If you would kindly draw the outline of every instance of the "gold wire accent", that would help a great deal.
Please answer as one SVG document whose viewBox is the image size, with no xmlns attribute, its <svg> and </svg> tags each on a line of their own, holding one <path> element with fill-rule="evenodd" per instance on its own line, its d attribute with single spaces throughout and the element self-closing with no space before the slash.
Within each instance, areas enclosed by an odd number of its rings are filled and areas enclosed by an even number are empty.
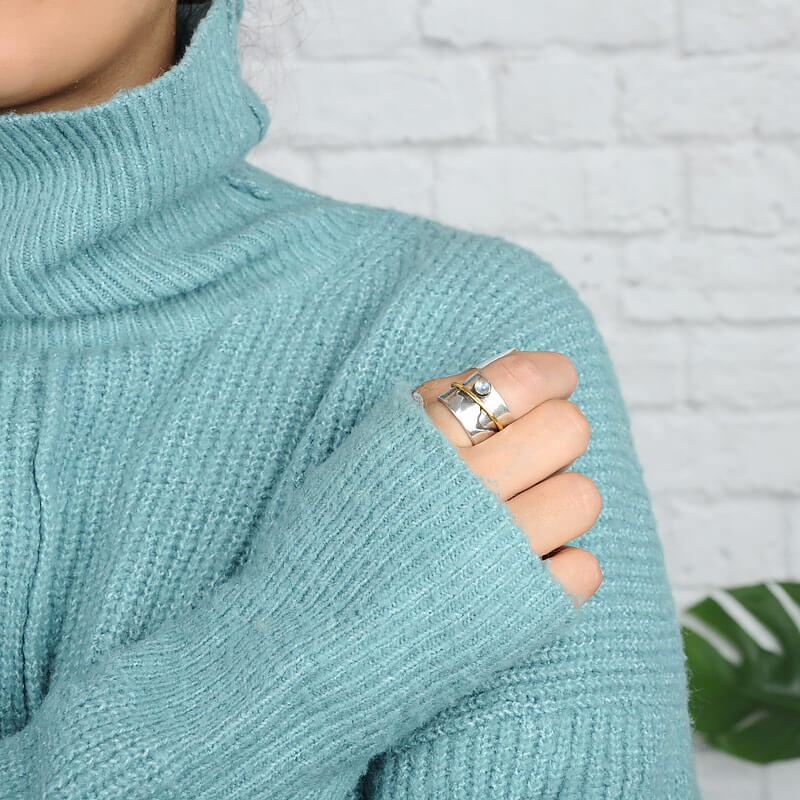
<svg viewBox="0 0 800 800">
<path fill-rule="evenodd" d="M 455 382 L 451 382 L 451 387 L 455 387 L 466 394 L 474 400 L 490 418 L 498 428 L 498 432 L 503 430 L 504 426 L 500 422 L 496 416 L 489 410 L 478 395 L 461 383 L 453 381 Z"/>
</svg>

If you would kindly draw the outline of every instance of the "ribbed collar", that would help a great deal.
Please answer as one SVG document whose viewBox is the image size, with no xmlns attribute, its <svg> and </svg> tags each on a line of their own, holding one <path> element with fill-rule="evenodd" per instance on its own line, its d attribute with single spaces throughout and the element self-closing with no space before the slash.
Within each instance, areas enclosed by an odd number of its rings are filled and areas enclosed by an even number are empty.
<svg viewBox="0 0 800 800">
<path fill-rule="evenodd" d="M 199 286 L 215 278 L 207 259 L 195 272 L 188 259 L 171 259 L 168 252 L 147 254 L 138 244 L 137 231 L 157 231 L 163 250 L 169 251 L 170 234 L 161 239 L 167 221 L 184 251 L 191 248 L 189 229 L 196 229 L 203 196 L 207 199 L 266 132 L 269 122 L 268 110 L 241 76 L 236 36 L 243 0 L 213 0 L 203 5 L 178 5 L 176 59 L 171 68 L 146 84 L 119 93 L 104 103 L 68 111 L 0 114 L 0 322 L 93 315 L 130 308 Z"/>
</svg>

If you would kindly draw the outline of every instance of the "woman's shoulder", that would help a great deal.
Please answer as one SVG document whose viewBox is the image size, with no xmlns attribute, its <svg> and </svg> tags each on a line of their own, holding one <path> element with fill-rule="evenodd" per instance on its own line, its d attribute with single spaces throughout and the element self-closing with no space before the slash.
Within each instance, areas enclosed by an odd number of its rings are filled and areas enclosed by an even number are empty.
<svg viewBox="0 0 800 800">
<path fill-rule="evenodd" d="M 605 389 L 614 388 L 607 350 L 592 314 L 573 287 L 554 265 L 530 248 L 502 237 L 459 228 L 427 217 L 384 207 L 350 202 L 305 188 L 253 167 L 246 178 L 251 190 L 265 197 L 264 218 L 276 213 L 286 220 L 285 229 L 323 232 L 336 246 L 322 247 L 317 235 L 302 247 L 281 237 L 281 247 L 304 262 L 303 280 L 292 279 L 289 299 L 263 295 L 257 299 L 258 308 L 242 316 L 242 325 L 256 324 L 271 330 L 286 319 L 294 337 L 301 320 L 306 338 L 322 353 L 323 348 L 339 373 L 359 377 L 373 372 L 375 366 L 414 378 L 456 372 L 458 364 L 479 361 L 508 348 L 565 352 L 580 368 L 585 386 L 607 405 L 617 399 Z M 276 338 L 272 333 L 263 339 L 273 348 Z"/>
<path fill-rule="evenodd" d="M 384 287 L 404 288 L 421 284 L 458 287 L 478 299 L 482 290 L 494 296 L 505 288 L 514 292 L 529 291 L 540 297 L 557 295 L 571 302 L 579 302 L 574 289 L 552 264 L 532 249 L 499 236 L 465 229 L 424 216 L 388 207 L 348 201 L 304 187 L 245 162 L 234 179 L 243 187 L 262 199 L 264 219 L 278 214 L 297 230 L 308 230 L 325 239 L 329 264 L 339 282 L 362 277 Z M 383 282 L 374 281 L 379 274 L 386 276 Z"/>
</svg>

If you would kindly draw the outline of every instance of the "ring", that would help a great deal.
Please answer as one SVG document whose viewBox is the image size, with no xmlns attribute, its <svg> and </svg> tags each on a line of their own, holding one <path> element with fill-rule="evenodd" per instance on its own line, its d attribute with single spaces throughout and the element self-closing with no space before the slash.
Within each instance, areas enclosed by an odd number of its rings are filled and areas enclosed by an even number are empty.
<svg viewBox="0 0 800 800">
<path fill-rule="evenodd" d="M 487 378 L 481 374 L 479 370 L 475 370 L 469 377 L 462 382 L 453 381 L 450 388 L 437 397 L 451 411 L 468 434 L 473 445 L 478 444 L 501 430 L 514 420 L 503 398 Z"/>
</svg>

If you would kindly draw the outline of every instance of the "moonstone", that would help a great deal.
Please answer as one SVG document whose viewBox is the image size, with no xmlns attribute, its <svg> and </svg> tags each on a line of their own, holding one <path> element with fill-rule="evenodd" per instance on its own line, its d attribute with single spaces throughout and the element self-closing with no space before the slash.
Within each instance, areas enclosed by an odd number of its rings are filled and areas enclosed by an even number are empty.
<svg viewBox="0 0 800 800">
<path fill-rule="evenodd" d="M 491 389 L 491 385 L 489 381 L 484 377 L 480 376 L 475 381 L 473 385 L 473 389 L 475 393 L 481 396 L 484 396 L 490 393 Z"/>
</svg>

